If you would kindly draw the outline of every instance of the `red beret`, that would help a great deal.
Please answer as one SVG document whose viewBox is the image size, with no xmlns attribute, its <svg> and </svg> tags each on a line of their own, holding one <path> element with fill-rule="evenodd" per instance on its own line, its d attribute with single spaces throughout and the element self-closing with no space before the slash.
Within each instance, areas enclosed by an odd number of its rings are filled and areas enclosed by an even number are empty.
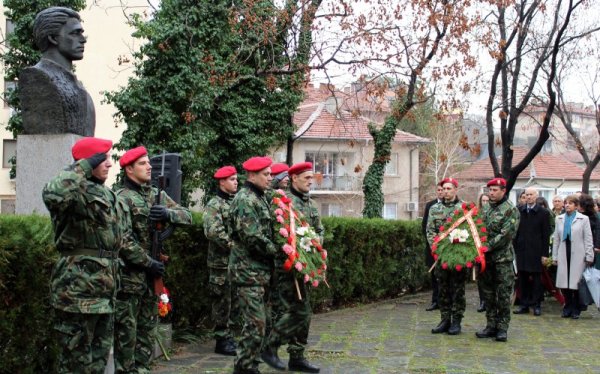
<svg viewBox="0 0 600 374">
<path fill-rule="evenodd" d="M 283 163 L 276 163 L 278 164 L 273 164 L 271 167 L 271 173 L 272 175 L 276 175 L 289 170 L 289 166 L 287 164 Z"/>
<path fill-rule="evenodd" d="M 447 183 L 451 183 L 452 184 L 457 188 L 458 188 L 458 181 L 456 179 L 452 178 L 444 178 L 440 183 L 441 187 L 442 186 Z"/>
<path fill-rule="evenodd" d="M 272 165 L 272 161 L 270 157 L 263 157 L 257 156 L 249 159 L 245 161 L 242 165 L 245 171 L 256 172 L 264 169 Z"/>
<path fill-rule="evenodd" d="M 504 178 L 493 178 L 495 179 L 491 179 L 487 184 L 487 187 L 493 186 L 497 186 L 506 187 L 507 182 L 506 181 Z"/>
<path fill-rule="evenodd" d="M 311 172 L 313 168 L 313 164 L 310 162 L 301 162 L 303 163 L 299 163 L 295 164 L 289 168 L 288 173 L 290 176 L 295 174 L 299 174 L 310 170 Z"/>
<path fill-rule="evenodd" d="M 111 149 L 112 145 L 112 141 L 110 140 L 92 137 L 84 137 L 75 143 L 72 148 L 72 155 L 75 160 L 79 160 L 91 157 L 95 154 L 100 153 L 107 153 Z"/>
<path fill-rule="evenodd" d="M 235 167 L 231 166 L 225 166 L 223 167 L 222 167 L 216 171 L 213 177 L 216 179 L 222 179 L 227 178 L 238 173 Z"/>
<path fill-rule="evenodd" d="M 133 163 L 138 159 L 143 156 L 149 154 L 144 146 L 140 146 L 129 150 L 122 155 L 119 161 L 119 163 L 122 168 Z"/>
</svg>

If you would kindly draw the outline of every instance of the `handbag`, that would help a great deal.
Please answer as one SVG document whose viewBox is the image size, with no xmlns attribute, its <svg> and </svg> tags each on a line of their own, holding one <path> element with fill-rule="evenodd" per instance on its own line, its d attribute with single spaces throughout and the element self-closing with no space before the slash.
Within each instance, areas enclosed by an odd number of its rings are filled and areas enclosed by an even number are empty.
<svg viewBox="0 0 600 374">
<path fill-rule="evenodd" d="M 591 298 L 598 308 L 600 309 L 600 270 L 590 266 L 585 269 L 582 277 L 585 279 L 587 288 Z"/>
</svg>

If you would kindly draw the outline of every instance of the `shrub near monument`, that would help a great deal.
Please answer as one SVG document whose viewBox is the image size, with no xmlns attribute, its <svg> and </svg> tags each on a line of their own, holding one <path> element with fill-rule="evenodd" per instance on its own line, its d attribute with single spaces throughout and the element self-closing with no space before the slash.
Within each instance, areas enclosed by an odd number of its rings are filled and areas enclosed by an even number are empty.
<svg viewBox="0 0 600 374">
<path fill-rule="evenodd" d="M 47 372 L 54 364 L 57 352 L 52 337 L 48 282 L 53 264 L 58 256 L 52 244 L 53 240 L 50 220 L 45 217 L 35 216 L 0 216 L 0 289 L 2 296 L 0 307 L 0 366 L 6 372 L 32 373 Z M 357 302 L 367 302 L 398 295 L 409 290 L 420 289 L 427 279 L 422 250 L 423 245 L 419 221 L 391 221 L 379 219 L 332 218 L 323 219 L 326 234 L 325 241 L 328 251 L 328 282 L 331 288 L 321 287 L 311 290 L 311 297 L 315 309 L 321 310 Z M 178 229 L 164 245 L 171 259 L 167 267 L 166 281 L 171 293 L 173 323 L 177 329 L 196 329 L 211 324 L 208 291 L 208 270 L 206 266 L 207 242 L 204 236 L 201 214 L 194 214 L 192 226 Z"/>
</svg>

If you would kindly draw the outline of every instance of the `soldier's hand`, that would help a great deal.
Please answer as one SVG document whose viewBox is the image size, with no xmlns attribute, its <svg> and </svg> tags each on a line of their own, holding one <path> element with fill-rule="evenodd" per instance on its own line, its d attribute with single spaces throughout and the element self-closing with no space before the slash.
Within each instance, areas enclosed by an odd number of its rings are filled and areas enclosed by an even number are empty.
<svg viewBox="0 0 600 374">
<path fill-rule="evenodd" d="M 152 276 L 156 278 L 157 277 L 161 277 L 163 276 L 165 271 L 165 267 L 163 263 L 159 261 L 157 261 L 153 259 L 148 268 L 148 273 Z"/>
<path fill-rule="evenodd" d="M 92 169 L 94 169 L 99 165 L 106 160 L 107 156 L 107 154 L 102 152 L 95 154 L 88 158 L 87 159 L 87 160 L 90 165 Z"/>
<path fill-rule="evenodd" d="M 150 211 L 149 218 L 154 221 L 166 221 L 168 217 L 168 210 L 165 206 L 161 205 L 155 205 L 150 208 Z"/>
</svg>

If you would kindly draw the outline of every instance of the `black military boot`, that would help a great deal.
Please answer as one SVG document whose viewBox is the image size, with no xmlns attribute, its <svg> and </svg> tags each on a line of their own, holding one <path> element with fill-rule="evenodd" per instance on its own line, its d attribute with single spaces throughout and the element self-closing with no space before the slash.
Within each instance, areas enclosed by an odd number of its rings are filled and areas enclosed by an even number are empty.
<svg viewBox="0 0 600 374">
<path fill-rule="evenodd" d="M 502 342 L 506 342 L 507 340 L 507 331 L 505 330 L 498 330 L 496 336 L 495 340 L 498 341 Z"/>
<path fill-rule="evenodd" d="M 313 365 L 308 362 L 305 358 L 301 357 L 302 358 L 290 358 L 289 362 L 288 363 L 288 367 L 289 371 L 293 371 L 311 373 L 318 373 L 320 372 L 320 368 Z"/>
<path fill-rule="evenodd" d="M 480 304 L 477 310 L 478 313 L 485 312 L 486 310 L 486 306 L 484 301 L 482 300 L 481 299 Z"/>
<path fill-rule="evenodd" d="M 435 328 L 431 330 L 431 333 L 434 334 L 443 333 L 448 331 L 450 327 L 450 320 L 448 319 L 443 319 Z"/>
<path fill-rule="evenodd" d="M 495 328 L 492 328 L 488 326 L 487 326 L 482 330 L 477 332 L 474 334 L 478 337 L 476 338 L 485 338 L 496 337 L 497 331 Z"/>
<path fill-rule="evenodd" d="M 448 335 L 456 335 L 460 334 L 461 330 L 461 319 L 456 318 L 456 319 L 453 318 L 449 329 L 447 330 Z"/>
<path fill-rule="evenodd" d="M 234 342 L 230 339 L 217 339 L 216 342 L 215 349 L 215 353 L 229 356 L 235 356 L 236 354 L 236 347 Z"/>
<path fill-rule="evenodd" d="M 271 349 L 271 347 L 268 347 L 261 355 L 261 359 L 268 365 L 274 369 L 283 371 L 286 368 L 284 363 L 279 358 L 276 350 Z"/>
<path fill-rule="evenodd" d="M 260 371 L 257 369 L 259 368 L 241 368 L 237 366 L 234 366 L 234 369 L 233 374 L 260 374 Z"/>
</svg>

